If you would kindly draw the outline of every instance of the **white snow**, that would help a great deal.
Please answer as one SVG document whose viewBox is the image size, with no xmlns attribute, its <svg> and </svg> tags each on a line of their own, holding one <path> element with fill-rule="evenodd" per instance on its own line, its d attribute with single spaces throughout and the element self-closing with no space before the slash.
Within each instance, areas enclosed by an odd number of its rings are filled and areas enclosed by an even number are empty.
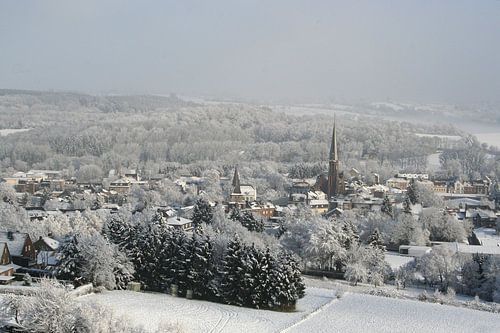
<svg viewBox="0 0 500 333">
<path fill-rule="evenodd" d="M 94 301 L 111 307 L 120 314 L 127 316 L 138 324 L 144 325 L 146 329 L 154 330 L 161 321 L 177 322 L 187 332 L 358 332 L 362 331 L 369 332 L 496 332 L 500 326 L 500 315 L 496 314 L 443 305 L 359 294 L 347 293 L 340 299 L 336 299 L 334 290 L 320 288 L 308 287 L 304 298 L 299 301 L 296 312 L 288 313 L 244 308 L 203 301 L 172 297 L 162 293 L 140 293 L 128 291 L 115 291 L 81 297 L 81 301 Z"/>
<path fill-rule="evenodd" d="M 288 330 L 290 332 L 431 332 L 435 333 L 442 332 L 498 332 L 500 327 L 500 315 L 491 313 L 454 307 L 443 305 L 365 295 L 357 294 L 346 294 L 343 298 L 330 304 L 309 319 Z"/>
<path fill-rule="evenodd" d="M 397 269 L 402 266 L 409 262 L 413 261 L 414 259 L 413 257 L 403 256 L 402 256 L 397 253 L 391 253 L 387 252 L 385 255 L 385 260 L 393 270 Z"/>
</svg>

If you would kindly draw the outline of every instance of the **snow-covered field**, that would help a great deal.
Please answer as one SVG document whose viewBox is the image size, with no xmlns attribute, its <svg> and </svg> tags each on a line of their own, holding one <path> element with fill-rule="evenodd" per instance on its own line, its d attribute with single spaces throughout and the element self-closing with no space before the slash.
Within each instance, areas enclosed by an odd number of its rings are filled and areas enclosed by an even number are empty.
<svg viewBox="0 0 500 333">
<path fill-rule="evenodd" d="M 31 130 L 29 129 L 0 129 L 0 136 L 6 136 L 10 134 L 13 134 L 23 132 Z"/>
<path fill-rule="evenodd" d="M 120 314 L 127 316 L 138 324 L 142 324 L 147 329 L 155 329 L 161 321 L 178 322 L 186 332 L 355 332 L 465 332 L 499 332 L 500 324 L 500 315 L 450 306 L 350 293 L 346 293 L 342 298 L 336 299 L 334 290 L 310 287 L 306 291 L 306 297 L 299 301 L 297 312 L 285 313 L 236 307 L 203 301 L 189 300 L 156 293 L 139 293 L 128 291 L 116 291 L 90 295 L 79 298 L 83 301 L 92 300 L 111 307 Z"/>
<path fill-rule="evenodd" d="M 482 142 L 486 143 L 490 145 L 496 146 L 500 148 L 500 132 L 495 132 L 497 133 L 483 133 L 475 134 L 475 135 L 481 143 Z"/>
</svg>

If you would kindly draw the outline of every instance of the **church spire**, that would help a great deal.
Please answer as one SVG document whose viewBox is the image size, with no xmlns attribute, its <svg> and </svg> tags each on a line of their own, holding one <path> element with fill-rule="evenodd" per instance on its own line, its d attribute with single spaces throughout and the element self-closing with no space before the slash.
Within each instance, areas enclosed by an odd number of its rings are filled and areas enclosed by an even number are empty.
<svg viewBox="0 0 500 333">
<path fill-rule="evenodd" d="M 233 187 L 233 193 L 241 193 L 240 182 L 238 170 L 236 165 L 232 183 Z"/>
<path fill-rule="evenodd" d="M 338 160 L 338 156 L 336 134 L 336 118 L 334 114 L 334 122 L 332 134 L 332 138 L 330 152 L 329 160 Z"/>
</svg>

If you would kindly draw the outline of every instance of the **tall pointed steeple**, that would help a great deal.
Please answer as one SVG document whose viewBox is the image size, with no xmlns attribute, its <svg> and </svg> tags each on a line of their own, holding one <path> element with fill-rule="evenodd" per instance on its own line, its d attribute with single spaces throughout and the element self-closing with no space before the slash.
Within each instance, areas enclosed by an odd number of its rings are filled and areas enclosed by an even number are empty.
<svg viewBox="0 0 500 333">
<path fill-rule="evenodd" d="M 337 143 L 336 122 L 336 118 L 334 115 L 334 123 L 333 127 L 331 143 L 329 159 L 328 184 L 327 194 L 329 199 L 333 197 L 336 197 L 344 192 L 343 180 L 340 174 L 340 163 L 338 154 Z"/>
<path fill-rule="evenodd" d="M 240 182 L 238 170 L 236 165 L 235 168 L 232 184 L 233 186 L 233 193 L 241 193 Z"/>
<path fill-rule="evenodd" d="M 336 127 L 336 118 L 334 115 L 334 122 L 332 134 L 332 139 L 331 143 L 329 160 L 338 160 L 337 142 Z"/>
</svg>

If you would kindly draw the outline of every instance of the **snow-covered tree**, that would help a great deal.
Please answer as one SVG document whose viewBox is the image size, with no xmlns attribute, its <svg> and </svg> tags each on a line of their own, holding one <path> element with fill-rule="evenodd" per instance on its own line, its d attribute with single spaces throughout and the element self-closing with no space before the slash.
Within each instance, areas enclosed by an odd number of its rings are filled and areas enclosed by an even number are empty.
<svg viewBox="0 0 500 333">
<path fill-rule="evenodd" d="M 406 196 L 411 204 L 415 205 L 415 204 L 419 203 L 419 195 L 418 191 L 417 184 L 414 178 L 412 178 L 409 183 L 407 189 Z"/>
<path fill-rule="evenodd" d="M 367 269 L 363 263 L 358 261 L 354 261 L 356 262 L 349 262 L 346 267 L 345 270 L 344 276 L 347 281 L 356 286 L 358 282 L 363 282 L 367 281 L 368 275 Z"/>
<path fill-rule="evenodd" d="M 410 214 L 404 213 L 398 216 L 398 222 L 395 228 L 392 233 L 391 238 L 392 242 L 398 245 L 404 244 L 415 245 L 425 245 L 428 241 L 428 231 L 423 229 L 422 225 Z"/>
<path fill-rule="evenodd" d="M 441 290 L 446 292 L 448 288 L 452 285 L 453 281 L 459 270 L 459 263 L 458 258 L 448 246 L 439 246 L 434 248 L 431 252 L 423 256 L 417 263 L 417 267 L 427 283 L 428 283 L 432 286 L 438 286 Z"/>
<path fill-rule="evenodd" d="M 382 239 L 381 235 L 378 229 L 376 228 L 370 236 L 367 241 L 367 242 L 371 247 L 379 249 L 383 251 L 385 251 L 385 246 Z"/>
<path fill-rule="evenodd" d="M 201 198 L 197 200 L 193 210 L 192 220 L 195 227 L 197 227 L 201 224 L 203 223 L 207 224 L 211 224 L 213 220 L 213 210 L 209 202 Z"/>
<path fill-rule="evenodd" d="M 73 281 L 76 285 L 90 282 L 97 286 L 103 286 L 109 289 L 124 289 L 128 283 L 133 277 L 134 270 L 133 266 L 126 256 L 114 245 L 110 243 L 98 233 L 91 236 L 70 236 L 63 242 L 58 251 L 60 263 L 57 269 L 57 274 L 60 278 Z"/>
<path fill-rule="evenodd" d="M 393 207 L 387 194 L 386 196 L 385 194 L 384 199 L 381 208 L 381 212 L 382 212 L 392 217 L 393 215 Z"/>
<path fill-rule="evenodd" d="M 189 244 L 189 260 L 187 264 L 187 277 L 186 288 L 193 290 L 194 295 L 203 298 L 212 298 L 215 296 L 216 292 L 213 280 L 216 272 L 213 254 L 213 247 L 211 239 L 199 232 L 194 232 Z"/>
<path fill-rule="evenodd" d="M 242 306 L 245 302 L 245 301 L 240 292 L 241 288 L 241 282 L 243 279 L 242 269 L 244 258 L 244 249 L 239 239 L 237 237 L 229 243 L 222 263 L 221 272 L 221 279 L 219 291 L 225 303 Z"/>
</svg>

